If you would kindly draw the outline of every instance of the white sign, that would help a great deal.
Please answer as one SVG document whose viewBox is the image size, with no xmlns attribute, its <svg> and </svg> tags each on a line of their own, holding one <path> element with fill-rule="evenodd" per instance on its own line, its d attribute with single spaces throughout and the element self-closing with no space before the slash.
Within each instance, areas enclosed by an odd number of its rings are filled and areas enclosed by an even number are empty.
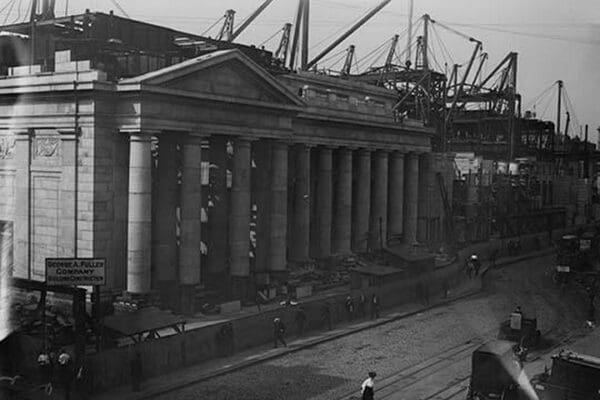
<svg viewBox="0 0 600 400">
<path fill-rule="evenodd" d="M 79 285 L 84 286 L 105 285 L 105 270 L 106 260 L 102 258 L 48 258 L 45 260 L 46 266 L 46 283 L 49 285 Z"/>
</svg>

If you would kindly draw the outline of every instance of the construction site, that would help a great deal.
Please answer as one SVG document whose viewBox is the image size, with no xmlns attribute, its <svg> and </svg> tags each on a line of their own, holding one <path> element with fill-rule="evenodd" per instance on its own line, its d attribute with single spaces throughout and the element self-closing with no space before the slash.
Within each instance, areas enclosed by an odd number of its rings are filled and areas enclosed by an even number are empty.
<svg viewBox="0 0 600 400">
<path fill-rule="evenodd" d="M 144 354 L 153 359 L 152 375 L 178 367 L 166 359 L 182 357 L 188 333 L 203 343 L 182 365 L 217 357 L 220 350 L 212 338 L 230 314 L 246 316 L 234 325 L 248 334 L 236 346 L 243 349 L 263 343 L 265 329 L 249 310 L 273 310 L 302 302 L 315 302 L 316 315 L 320 296 L 383 296 L 387 308 L 464 287 L 463 259 L 474 249 L 487 259 L 542 250 L 567 233 L 588 230 L 600 220 L 598 188 L 600 152 L 578 120 L 566 83 L 558 79 L 527 104 L 523 104 L 518 82 L 519 55 L 513 51 L 491 66 L 483 42 L 428 14 L 410 17 L 402 33 L 393 34 L 365 57 L 356 59 L 356 46 L 341 47 L 393 0 L 380 1 L 315 55 L 310 54 L 311 0 L 295 1 L 294 17 L 270 38 L 271 46 L 239 42 L 239 37 L 275 0 L 265 0 L 239 24 L 232 9 L 200 35 L 129 18 L 117 2 L 118 11 L 58 15 L 55 0 L 33 0 L 23 21 L 0 26 L 0 265 L 14 295 L 10 301 L 16 330 L 36 338 L 36 347 L 71 346 L 78 359 L 87 354 L 104 374 L 95 384 L 99 391 L 129 380 L 123 371 L 109 372 L 114 365 L 127 365 L 128 346 L 165 339 L 160 351 L 144 346 Z M 58 287 L 49 284 L 48 259 L 102 260 L 102 283 Z M 449 34 L 473 51 L 463 64 L 454 62 L 443 39 Z M 537 116 L 537 104 L 556 109 L 554 121 Z"/>
</svg>

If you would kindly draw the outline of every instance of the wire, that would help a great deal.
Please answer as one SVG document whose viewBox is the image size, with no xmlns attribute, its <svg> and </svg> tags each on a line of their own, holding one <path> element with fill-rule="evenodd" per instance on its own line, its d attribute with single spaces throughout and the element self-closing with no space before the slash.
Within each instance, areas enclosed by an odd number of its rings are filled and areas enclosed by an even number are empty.
<svg viewBox="0 0 600 400">
<path fill-rule="evenodd" d="M 213 28 L 225 18 L 225 16 L 223 16 L 220 18 L 215 22 L 208 28 L 203 32 L 199 35 L 202 36 L 203 36 Z"/>
<path fill-rule="evenodd" d="M 19 0 L 19 3 L 17 7 L 17 15 L 15 19 L 13 20 L 12 24 L 16 24 L 21 18 L 21 12 L 22 0 Z"/>
<path fill-rule="evenodd" d="M 477 29 L 496 32 L 505 33 L 529 37 L 563 41 L 573 43 L 587 44 L 589 45 L 600 46 L 600 41 L 592 40 L 585 40 L 569 39 L 562 36 L 547 35 L 543 34 L 528 33 L 515 31 L 506 29 L 492 28 L 481 25 L 473 24 L 454 24 L 465 27 L 469 27 L 473 29 Z"/>
<path fill-rule="evenodd" d="M 283 31 L 283 29 L 280 29 L 277 31 L 268 38 L 259 44 L 257 47 L 261 47 L 262 46 L 271 40 L 279 34 L 279 33 Z"/>
<path fill-rule="evenodd" d="M 349 28 L 357 22 L 363 17 L 361 15 L 354 20 L 339 28 L 337 30 L 323 38 L 322 40 L 315 44 L 310 47 L 310 50 L 314 50 L 317 47 L 323 43 L 327 41 L 339 33 Z"/>
<path fill-rule="evenodd" d="M 12 12 L 12 10 L 16 1 L 17 0 L 10 0 L 10 7 L 4 19 L 3 24 L 5 26 L 8 19 Z"/>
<path fill-rule="evenodd" d="M 526 103 L 524 108 L 526 109 L 531 107 L 532 105 L 536 104 L 538 100 L 539 100 L 551 90 L 554 88 L 555 84 L 554 82 L 551 84 L 541 92 L 535 97 L 527 103 Z"/>
<path fill-rule="evenodd" d="M 125 17 L 130 18 L 130 17 L 127 12 L 123 9 L 117 0 L 110 0 L 115 6 Z"/>
</svg>

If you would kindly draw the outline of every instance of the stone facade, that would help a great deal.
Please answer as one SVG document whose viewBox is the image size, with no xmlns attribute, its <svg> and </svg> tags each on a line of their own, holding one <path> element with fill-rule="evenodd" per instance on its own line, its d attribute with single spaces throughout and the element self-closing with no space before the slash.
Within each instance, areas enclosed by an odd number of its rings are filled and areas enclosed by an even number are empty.
<svg viewBox="0 0 600 400">
<path fill-rule="evenodd" d="M 429 158 L 431 131 L 415 121 L 396 122 L 392 110 L 396 97 L 392 91 L 305 72 L 274 77 L 236 50 L 217 52 L 119 82 L 108 82 L 103 72 L 89 69 L 89 64 L 69 61 L 67 53 L 60 53 L 61 66 L 52 74 L 32 74 L 21 68 L 0 82 L 0 116 L 0 143 L 0 220 L 14 223 L 14 275 L 43 280 L 45 257 L 106 257 L 108 267 L 106 293 L 125 291 L 141 295 L 184 287 L 187 294 L 204 279 L 218 280 L 233 290 L 232 297 L 247 297 L 253 285 L 285 276 L 288 262 L 304 262 L 310 257 L 323 258 L 384 247 L 392 237 L 413 246 L 418 238 L 418 211 L 423 194 L 418 181 L 425 179 L 419 165 Z"/>
</svg>

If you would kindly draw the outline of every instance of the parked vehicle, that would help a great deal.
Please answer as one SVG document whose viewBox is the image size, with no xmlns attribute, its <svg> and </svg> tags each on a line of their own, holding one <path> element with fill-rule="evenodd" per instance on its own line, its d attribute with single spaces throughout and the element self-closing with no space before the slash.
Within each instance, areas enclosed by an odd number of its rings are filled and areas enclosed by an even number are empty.
<svg viewBox="0 0 600 400">
<path fill-rule="evenodd" d="M 532 385 L 540 400 L 600 400 L 600 358 L 579 354 L 569 351 L 562 351 L 552 357 L 552 366 L 550 370 L 538 375 L 534 376 L 531 381 Z"/>
<path fill-rule="evenodd" d="M 523 381 L 524 375 L 521 363 L 514 351 L 514 343 L 502 340 L 497 340 L 482 345 L 473 352 L 472 357 L 472 367 L 469 387 L 467 396 L 467 400 L 490 400 L 494 399 L 513 400 L 523 400 L 528 399 L 519 382 Z"/>
<path fill-rule="evenodd" d="M 501 323 L 497 339 L 506 340 L 516 343 L 521 346 L 527 348 L 537 347 L 540 343 L 541 339 L 541 332 L 537 328 L 537 318 L 527 318 L 521 313 L 513 313 L 508 320 Z M 519 321 L 515 325 L 515 317 L 519 317 Z"/>
</svg>

